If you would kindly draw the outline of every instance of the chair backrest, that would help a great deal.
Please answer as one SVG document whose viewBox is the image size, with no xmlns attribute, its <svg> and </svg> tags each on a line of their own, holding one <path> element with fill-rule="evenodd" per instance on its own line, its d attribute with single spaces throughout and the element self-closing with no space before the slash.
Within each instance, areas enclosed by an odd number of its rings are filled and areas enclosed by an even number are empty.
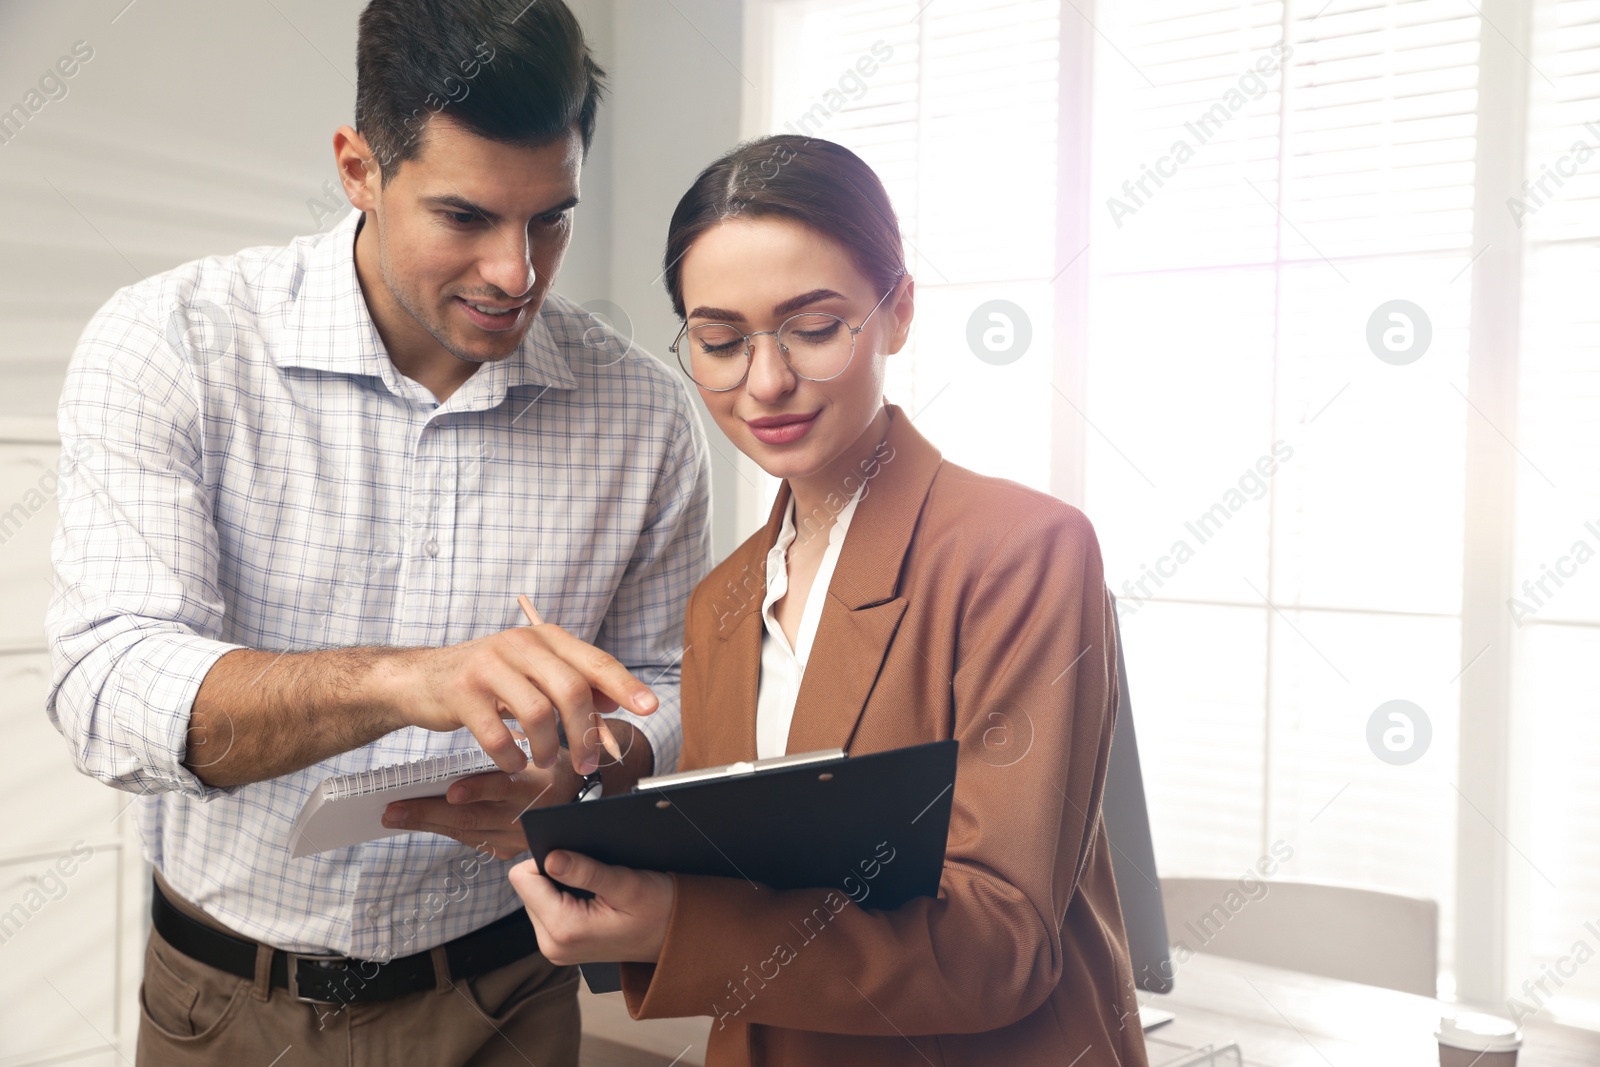
<svg viewBox="0 0 1600 1067">
<path fill-rule="evenodd" d="M 1271 879 L 1164 878 L 1161 887 L 1172 946 L 1432 997 L 1437 996 L 1438 904 L 1430 900 L 1348 887 Z"/>
<path fill-rule="evenodd" d="M 1114 624 L 1117 641 L 1117 667 L 1119 679 L 1119 700 L 1102 803 L 1102 820 L 1112 851 L 1113 872 L 1122 912 L 1135 984 L 1141 989 L 1158 994 L 1172 991 L 1174 970 L 1170 960 L 1161 882 L 1157 873 L 1133 717 L 1129 682 L 1118 619 Z"/>
</svg>

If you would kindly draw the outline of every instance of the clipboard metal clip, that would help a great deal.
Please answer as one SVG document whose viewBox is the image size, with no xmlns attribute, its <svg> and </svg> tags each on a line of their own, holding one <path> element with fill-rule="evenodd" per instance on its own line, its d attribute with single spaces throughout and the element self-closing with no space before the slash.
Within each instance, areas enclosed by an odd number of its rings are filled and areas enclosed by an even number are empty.
<svg viewBox="0 0 1600 1067">
<path fill-rule="evenodd" d="M 752 761 L 739 761 L 722 766 L 646 777 L 639 780 L 634 789 L 641 791 L 751 774 L 762 771 L 840 760 L 849 755 L 842 747 L 807 753 L 791 754 Z"/>
</svg>

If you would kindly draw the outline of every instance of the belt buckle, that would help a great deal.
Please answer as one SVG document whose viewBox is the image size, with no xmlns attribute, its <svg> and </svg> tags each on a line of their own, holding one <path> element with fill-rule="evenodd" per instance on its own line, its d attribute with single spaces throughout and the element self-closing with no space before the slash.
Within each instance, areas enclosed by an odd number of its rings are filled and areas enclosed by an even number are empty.
<svg viewBox="0 0 1600 1067">
<path fill-rule="evenodd" d="M 288 991 L 291 997 L 304 1003 L 323 1004 L 335 1003 L 344 1004 L 349 1002 L 333 994 L 320 997 L 303 994 L 300 990 L 298 966 L 302 961 L 325 964 L 337 962 L 341 964 L 340 973 L 347 973 L 351 970 L 349 958 L 338 954 L 317 954 L 286 952 L 286 964 Z M 332 968 L 322 967 L 322 971 L 329 972 Z"/>
</svg>

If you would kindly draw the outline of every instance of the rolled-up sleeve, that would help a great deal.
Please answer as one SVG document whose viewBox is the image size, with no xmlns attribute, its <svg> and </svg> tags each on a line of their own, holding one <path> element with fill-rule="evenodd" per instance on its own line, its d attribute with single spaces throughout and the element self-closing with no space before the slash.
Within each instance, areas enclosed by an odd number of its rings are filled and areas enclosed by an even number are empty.
<svg viewBox="0 0 1600 1067">
<path fill-rule="evenodd" d="M 53 669 L 46 709 L 82 772 L 119 789 L 145 793 L 176 791 L 202 799 L 223 791 L 203 784 L 183 763 L 222 754 L 230 738 L 193 735 L 189 725 L 190 710 L 203 679 L 220 656 L 242 646 L 219 640 L 225 607 L 217 583 L 218 549 L 198 432 L 200 414 L 193 374 L 142 303 L 125 292 L 114 297 L 88 324 L 74 352 L 58 410 L 62 452 L 59 487 L 60 520 L 50 549 L 55 583 L 45 623 Z"/>
<path fill-rule="evenodd" d="M 680 402 L 680 421 L 657 482 L 644 530 L 596 640 L 598 645 L 613 654 L 656 694 L 660 702 L 657 712 L 643 716 L 620 710 L 606 717 L 624 720 L 637 727 L 651 744 L 656 775 L 676 769 L 682 744 L 680 692 L 683 627 L 688 596 L 711 567 L 709 526 L 710 488 L 709 452 L 699 420 L 683 387 L 674 382 Z"/>
</svg>

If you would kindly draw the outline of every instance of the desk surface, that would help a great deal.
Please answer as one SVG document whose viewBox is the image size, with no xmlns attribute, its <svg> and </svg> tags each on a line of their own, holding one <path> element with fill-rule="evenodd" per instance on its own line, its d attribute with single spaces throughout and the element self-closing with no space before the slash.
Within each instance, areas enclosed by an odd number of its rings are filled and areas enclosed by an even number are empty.
<svg viewBox="0 0 1600 1067">
<path fill-rule="evenodd" d="M 1443 1006 L 1434 999 L 1201 954 L 1178 970 L 1172 995 L 1144 997 L 1152 1006 L 1175 1012 L 1177 1019 L 1146 1033 L 1151 1067 L 1180 1062 L 1185 1053 L 1210 1045 L 1238 1044 L 1247 1067 L 1438 1067 L 1437 1044 L 1432 1036 Z M 629 1018 L 620 993 L 598 997 L 581 993 L 586 1037 L 596 1038 L 596 1056 L 585 1064 L 702 1065 L 710 1018 L 636 1021 Z M 1600 1064 L 1600 1032 L 1562 1026 L 1536 1017 L 1524 1021 L 1525 1044 L 1517 1067 L 1595 1067 Z M 609 1042 L 640 1052 L 636 1060 Z"/>
<path fill-rule="evenodd" d="M 1184 1052 L 1210 1044 L 1237 1043 L 1248 1067 L 1437 1067 L 1437 1045 L 1433 1037 L 1443 1005 L 1433 999 L 1197 953 L 1177 972 L 1173 994 L 1144 997 L 1153 1006 L 1175 1012 L 1177 1019 L 1146 1033 L 1151 1067 L 1179 1060 Z M 1523 1023 L 1525 1041 L 1517 1067 L 1593 1067 L 1600 1062 L 1600 1033 L 1559 1025 L 1534 1016 Z"/>
</svg>

